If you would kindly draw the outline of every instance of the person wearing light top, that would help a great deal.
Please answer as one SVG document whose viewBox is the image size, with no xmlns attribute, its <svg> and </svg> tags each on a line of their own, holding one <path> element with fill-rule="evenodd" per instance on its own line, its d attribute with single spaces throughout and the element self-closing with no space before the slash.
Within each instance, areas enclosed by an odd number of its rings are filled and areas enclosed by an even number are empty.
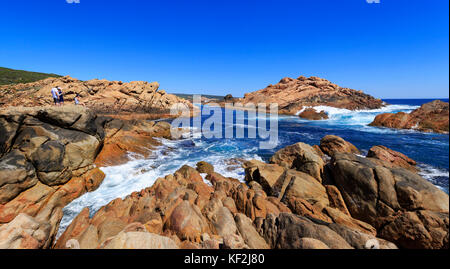
<svg viewBox="0 0 450 269">
<path fill-rule="evenodd" d="M 81 97 L 77 92 L 76 95 L 74 99 L 75 106 L 76 105 L 86 106 L 84 105 L 86 104 L 80 103 L 80 99 Z"/>
<path fill-rule="evenodd" d="M 52 87 L 51 91 L 54 102 L 54 105 L 59 105 L 59 95 L 57 87 L 58 88 L 57 86 L 53 88 Z"/>
</svg>

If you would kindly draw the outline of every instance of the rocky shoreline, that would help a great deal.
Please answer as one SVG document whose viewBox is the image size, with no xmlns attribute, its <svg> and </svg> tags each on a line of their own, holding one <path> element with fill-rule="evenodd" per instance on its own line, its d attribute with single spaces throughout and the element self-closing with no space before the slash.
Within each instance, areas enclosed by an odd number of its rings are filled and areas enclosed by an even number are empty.
<svg viewBox="0 0 450 269">
<path fill-rule="evenodd" d="M 414 161 L 402 154 L 382 146 L 374 146 L 364 158 L 355 146 L 339 137 L 330 135 L 323 138 L 320 144 L 312 146 L 300 143 L 285 147 L 274 154 L 268 163 L 249 159 L 242 164 L 245 170 L 245 183 L 219 175 L 207 161 L 199 163 L 196 168 L 184 166 L 173 174 L 160 178 L 150 187 L 131 194 L 123 199 L 115 199 L 90 216 L 89 208 L 85 208 L 72 222 L 59 238 L 55 239 L 64 206 L 87 191 L 94 191 L 101 183 L 105 175 L 97 167 L 127 162 L 127 152 L 137 152 L 145 156 L 143 149 L 151 150 L 158 142 L 153 137 L 167 137 L 170 127 L 168 123 L 145 120 L 123 120 L 99 116 L 84 107 L 66 106 L 42 108 L 17 108 L 0 112 L 0 130 L 6 134 L 0 141 L 0 248 L 84 248 L 89 249 L 106 248 L 158 248 L 209 249 L 228 248 L 235 249 L 296 248 L 301 249 L 422 248 L 433 249 L 448 248 L 448 195 L 417 174 Z"/>
</svg>

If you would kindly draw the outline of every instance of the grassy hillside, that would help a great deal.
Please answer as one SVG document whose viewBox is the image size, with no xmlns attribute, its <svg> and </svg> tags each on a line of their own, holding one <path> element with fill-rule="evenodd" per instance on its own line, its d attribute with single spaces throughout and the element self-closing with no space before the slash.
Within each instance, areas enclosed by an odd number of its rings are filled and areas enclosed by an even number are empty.
<svg viewBox="0 0 450 269">
<path fill-rule="evenodd" d="M 44 79 L 50 77 L 61 77 L 60 75 L 54 74 L 50 74 L 34 72 L 20 70 L 16 70 L 7 68 L 0 67 L 0 85 L 4 85 L 20 83 L 27 83 L 36 81 Z"/>
</svg>

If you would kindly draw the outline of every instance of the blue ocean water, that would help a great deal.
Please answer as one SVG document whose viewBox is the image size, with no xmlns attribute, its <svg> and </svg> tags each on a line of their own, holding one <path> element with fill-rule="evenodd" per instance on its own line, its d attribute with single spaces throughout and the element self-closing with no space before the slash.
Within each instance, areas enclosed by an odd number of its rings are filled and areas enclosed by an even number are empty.
<svg viewBox="0 0 450 269">
<path fill-rule="evenodd" d="M 152 152 L 151 158 L 136 158 L 124 165 L 102 168 L 106 175 L 104 182 L 96 191 L 88 193 L 77 199 L 64 208 L 64 216 L 60 226 L 60 232 L 64 230 L 74 217 L 85 207 L 89 207 L 92 214 L 105 204 L 118 197 L 123 198 L 131 193 L 152 185 L 158 177 L 163 177 L 174 172 L 182 166 L 186 164 L 194 167 L 198 161 L 207 161 L 214 165 L 216 172 L 242 180 L 244 176 L 244 171 L 239 163 L 240 159 L 255 159 L 267 161 L 276 151 L 284 147 L 298 142 L 302 142 L 314 145 L 319 144 L 321 138 L 330 134 L 337 135 L 352 143 L 360 149 L 364 155 L 373 145 L 382 145 L 403 153 L 417 161 L 422 176 L 448 193 L 449 187 L 449 135 L 443 134 L 425 133 L 412 130 L 397 130 L 367 126 L 378 114 L 388 112 L 409 112 L 417 108 L 422 104 L 431 101 L 427 99 L 391 99 L 383 101 L 390 104 L 380 109 L 370 110 L 352 111 L 327 107 L 316 107 L 315 110 L 325 110 L 329 116 L 329 120 L 315 121 L 303 120 L 296 116 L 278 116 L 278 142 L 275 148 L 268 150 L 259 149 L 259 143 L 262 139 L 236 138 L 215 138 L 207 139 L 194 129 L 194 136 L 179 140 L 171 140 L 161 139 L 162 145 Z M 210 115 L 202 115 L 202 122 L 208 119 Z M 258 126 L 253 126 L 249 128 L 258 128 Z M 246 124 L 249 116 L 246 115 Z M 448 98 L 442 100 L 448 102 Z"/>
</svg>

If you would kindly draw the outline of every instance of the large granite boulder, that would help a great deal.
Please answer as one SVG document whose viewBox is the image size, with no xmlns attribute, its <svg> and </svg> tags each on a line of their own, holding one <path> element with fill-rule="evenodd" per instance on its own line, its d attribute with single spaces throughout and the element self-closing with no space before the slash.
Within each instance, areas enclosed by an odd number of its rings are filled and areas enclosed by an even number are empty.
<svg viewBox="0 0 450 269">
<path fill-rule="evenodd" d="M 314 148 L 307 144 L 299 142 L 295 144 L 288 146 L 278 151 L 271 157 L 270 162 L 291 169 L 295 169 L 299 171 L 304 172 L 310 175 L 316 179 L 320 182 L 322 181 L 322 177 L 324 162 L 320 156 L 319 156 Z"/>
<path fill-rule="evenodd" d="M 70 106 L 63 107 L 6 109 L 0 112 L 0 129 L 6 131 L 0 142 L 0 224 L 12 223 L 22 212 L 40 223 L 47 223 L 49 226 L 47 247 L 54 238 L 62 216 L 62 208 L 71 201 L 88 191 L 95 190 L 101 183 L 105 176 L 102 171 L 95 167 L 94 162 L 104 140 L 103 120 L 84 107 Z"/>
<path fill-rule="evenodd" d="M 324 137 L 323 137 L 320 142 L 320 148 L 323 152 L 329 156 L 333 156 L 336 153 L 352 153 L 357 154 L 361 153 L 359 151 L 354 145 L 340 137 L 333 135 L 328 135 Z"/>
<path fill-rule="evenodd" d="M 346 153 L 336 153 L 331 163 L 331 169 L 337 186 L 341 192 L 351 216 L 374 226 L 382 237 L 402 247 L 409 248 L 418 246 L 426 248 L 445 248 L 448 241 L 448 221 L 449 199 L 447 194 L 417 174 L 403 168 L 392 168 L 378 165 L 369 159 Z M 422 243 L 418 240 L 414 243 L 409 239 L 414 238 L 407 234 L 413 234 L 417 237 L 421 237 Z M 436 236 L 425 236 L 431 233 Z"/>
</svg>

